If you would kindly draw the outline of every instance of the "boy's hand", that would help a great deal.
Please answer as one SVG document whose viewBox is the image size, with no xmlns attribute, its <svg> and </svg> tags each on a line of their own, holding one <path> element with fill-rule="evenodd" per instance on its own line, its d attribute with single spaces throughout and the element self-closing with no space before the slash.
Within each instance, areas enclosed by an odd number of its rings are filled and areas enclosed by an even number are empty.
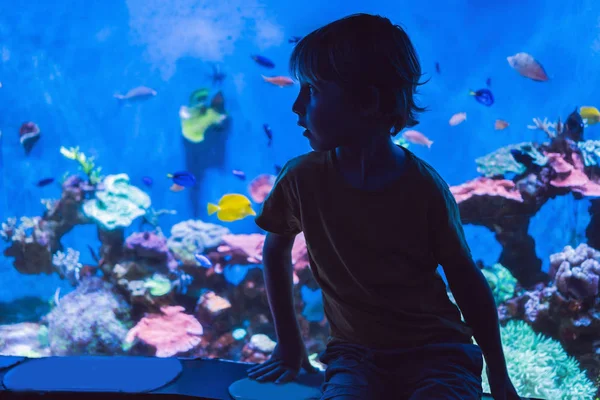
<svg viewBox="0 0 600 400">
<path fill-rule="evenodd" d="M 301 340 L 299 344 L 288 344 L 282 345 L 278 343 L 269 359 L 263 363 L 255 366 L 248 370 L 248 378 L 256 380 L 260 382 L 267 382 L 284 383 L 292 381 L 296 378 L 302 367 L 308 372 L 313 373 L 318 370 L 310 364 L 304 343 Z"/>
<path fill-rule="evenodd" d="M 513 385 L 507 373 L 494 374 L 490 372 L 489 368 L 486 368 L 487 375 L 491 393 L 494 400 L 519 400 L 521 399 Z"/>
</svg>

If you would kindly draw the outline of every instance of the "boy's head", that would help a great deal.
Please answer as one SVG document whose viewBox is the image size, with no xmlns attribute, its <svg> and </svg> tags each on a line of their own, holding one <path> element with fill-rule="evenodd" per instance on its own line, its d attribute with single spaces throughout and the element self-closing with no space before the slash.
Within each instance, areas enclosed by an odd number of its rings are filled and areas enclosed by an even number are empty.
<svg viewBox="0 0 600 400">
<path fill-rule="evenodd" d="M 355 14 L 333 22 L 308 34 L 296 45 L 290 59 L 290 72 L 300 81 L 301 89 L 292 111 L 299 115 L 299 124 L 307 128 L 306 134 L 315 150 L 327 150 L 366 139 L 366 135 L 394 135 L 406 127 L 417 125 L 416 114 L 425 110 L 416 105 L 414 99 L 421 75 L 421 67 L 413 45 L 404 30 L 383 17 L 365 14 Z"/>
</svg>

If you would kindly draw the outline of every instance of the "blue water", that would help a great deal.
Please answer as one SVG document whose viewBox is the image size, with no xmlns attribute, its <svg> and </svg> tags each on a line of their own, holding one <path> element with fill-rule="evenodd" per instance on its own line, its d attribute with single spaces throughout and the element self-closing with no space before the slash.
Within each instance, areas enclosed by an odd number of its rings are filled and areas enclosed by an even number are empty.
<svg viewBox="0 0 600 400">
<path fill-rule="evenodd" d="M 567 3 L 555 0 L 506 0 L 390 1 L 371 2 L 342 0 L 289 2 L 272 0 L 192 1 L 169 1 L 153 0 L 61 1 L 39 0 L 22 7 L 7 1 L 0 2 L 0 183 L 0 218 L 42 215 L 40 199 L 60 197 L 58 183 L 40 189 L 34 184 L 45 177 L 60 178 L 66 171 L 77 172 L 74 164 L 59 153 L 59 147 L 79 146 L 84 153 L 95 157 L 104 174 L 127 173 L 132 183 L 142 188 L 142 176 L 151 176 L 155 183 L 149 191 L 154 209 L 175 209 L 178 214 L 161 217 L 160 226 L 167 234 L 174 223 L 192 218 L 219 224 L 215 216 L 207 216 L 206 205 L 227 193 L 245 193 L 248 180 L 262 173 L 275 173 L 274 165 L 283 165 L 289 158 L 311 150 L 290 109 L 299 87 L 279 88 L 265 83 L 260 75 L 286 75 L 290 36 L 301 36 L 332 20 L 354 12 L 381 13 L 404 26 L 414 43 L 429 82 L 421 88 L 420 102 L 430 108 L 417 128 L 435 142 L 431 148 L 412 145 L 412 151 L 438 169 L 451 186 L 477 177 L 475 159 L 505 145 L 527 141 L 546 141 L 545 133 L 526 129 L 533 117 L 563 118 L 581 105 L 598 105 L 597 74 L 600 69 L 600 3 L 594 0 L 580 0 Z M 212 64 L 219 65 L 227 76 L 221 87 L 230 121 L 228 129 L 214 134 L 226 136 L 220 149 L 215 138 L 197 146 L 199 189 L 175 193 L 168 190 L 171 183 L 165 175 L 185 168 L 185 150 L 178 113 L 192 91 L 202 87 L 212 88 L 209 76 Z M 532 220 L 529 233 L 536 239 L 536 252 L 547 271 L 549 255 L 585 240 L 588 202 L 567 196 L 549 201 Z M 27 295 L 50 298 L 59 286 L 66 292 L 72 288 L 56 276 L 23 276 L 13 269 L 9 260 L 0 255 L 0 301 L 7 302 Z M 482 227 L 465 226 L 474 257 L 492 265 L 502 251 L 491 232 Z M 505 57 L 527 51 L 542 63 L 551 81 L 542 83 L 523 78 L 509 66 Z M 99 247 L 94 226 L 84 226 L 64 236 L 63 245 L 80 250 L 82 263 L 93 263 L 86 246 Z M 156 89 L 158 96 L 142 103 L 121 107 L 112 95 L 142 85 Z M 19 143 L 18 129 L 24 121 L 33 121 L 41 127 L 41 138 L 27 157 Z M 496 103 L 491 107 L 482 106 L 467 93 L 484 87 L 489 77 Z M 233 233 L 261 233 L 250 218 L 226 224 Z M 264 70 L 249 57 L 258 53 L 276 62 L 275 70 Z M 448 120 L 456 112 L 467 112 L 467 122 L 450 128 Z M 600 139 L 600 126 L 586 128 L 585 139 Z M 262 125 L 270 124 L 275 139 L 269 148 Z M 510 121 L 508 130 L 493 130 L 496 118 Z M 244 170 L 249 179 L 243 182 L 230 172 L 234 169 Z M 437 61 L 442 73 L 434 72 Z"/>
</svg>

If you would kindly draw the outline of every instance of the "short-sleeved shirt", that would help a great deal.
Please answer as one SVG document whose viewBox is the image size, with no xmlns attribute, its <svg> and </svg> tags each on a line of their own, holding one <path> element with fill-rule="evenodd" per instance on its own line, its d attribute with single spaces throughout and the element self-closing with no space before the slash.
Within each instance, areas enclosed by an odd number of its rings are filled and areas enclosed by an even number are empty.
<svg viewBox="0 0 600 400">
<path fill-rule="evenodd" d="M 470 257 L 470 250 L 464 235 L 457 204 L 445 181 L 430 165 L 405 148 L 407 157 L 400 177 L 379 190 L 362 190 L 349 185 L 337 165 L 335 151 L 311 152 L 292 159 L 283 168 L 256 218 L 256 225 L 269 232 L 290 237 L 304 231 L 312 273 L 322 290 L 325 315 L 329 323 L 332 337 L 376 348 L 398 348 L 445 342 L 471 343 L 472 331 L 461 319 L 459 310 L 449 299 L 444 281 L 437 271 L 438 265 Z"/>
</svg>

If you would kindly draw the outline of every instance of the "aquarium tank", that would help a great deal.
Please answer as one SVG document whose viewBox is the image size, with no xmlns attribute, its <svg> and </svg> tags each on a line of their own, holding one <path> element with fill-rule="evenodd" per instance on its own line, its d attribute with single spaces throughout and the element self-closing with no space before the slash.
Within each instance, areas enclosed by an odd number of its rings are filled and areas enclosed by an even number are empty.
<svg viewBox="0 0 600 400">
<path fill-rule="evenodd" d="M 595 85 L 600 67 L 600 3 L 595 0 L 579 0 L 567 3 L 556 0 L 443 0 L 366 2 L 354 0 L 288 2 L 279 0 L 110 0 L 98 2 L 36 0 L 23 7 L 7 1 L 0 3 L 0 354 L 33 357 L 88 355 L 131 355 L 217 358 L 258 363 L 268 359 L 276 341 L 262 274 L 262 246 L 266 234 L 253 221 L 283 165 L 292 157 L 312 151 L 291 109 L 300 85 L 289 76 L 288 61 L 293 47 L 307 33 L 342 16 L 362 12 L 385 15 L 406 29 L 418 52 L 424 74 L 418 101 L 429 110 L 421 115 L 419 124 L 398 134 L 394 140 L 435 167 L 447 181 L 457 201 L 472 253 L 494 292 L 510 376 L 520 395 L 549 399 L 597 399 L 600 382 L 600 93 Z M 304 237 L 299 234 L 292 249 L 295 303 L 305 342 L 315 365 L 329 335 L 320 291 L 311 274 Z M 484 390 L 490 389 L 484 373 Z"/>
</svg>

